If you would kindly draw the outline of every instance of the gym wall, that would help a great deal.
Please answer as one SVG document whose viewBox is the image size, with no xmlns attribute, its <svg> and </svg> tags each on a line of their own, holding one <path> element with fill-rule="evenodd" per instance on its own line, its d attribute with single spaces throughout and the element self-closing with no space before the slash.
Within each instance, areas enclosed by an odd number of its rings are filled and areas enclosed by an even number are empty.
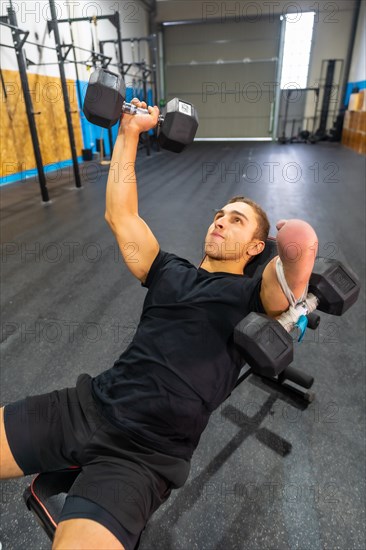
<svg viewBox="0 0 366 550">
<path fill-rule="evenodd" d="M 36 118 L 37 129 L 43 163 L 46 167 L 46 171 L 56 169 L 70 162 L 71 154 L 66 122 L 61 84 L 53 34 L 48 34 L 47 20 L 51 18 L 48 0 L 38 0 L 34 2 L 14 0 L 12 4 L 17 16 L 18 28 L 29 32 L 28 40 L 50 48 L 43 48 L 26 43 L 24 49 L 27 59 L 37 65 L 29 64 L 27 71 L 34 111 L 40 113 Z M 15 50 L 12 48 L 0 47 L 0 62 L 3 78 L 1 89 L 1 154 L 0 183 L 6 184 L 35 174 L 35 162 L 16 57 Z M 148 32 L 148 17 L 140 2 L 112 2 L 80 0 L 74 3 L 55 0 L 58 19 L 70 17 L 87 17 L 112 14 L 118 9 L 120 16 L 122 38 L 146 36 Z M 96 139 L 101 138 L 103 129 L 89 124 L 84 117 L 77 98 L 75 64 L 69 63 L 65 67 L 71 109 L 76 142 L 77 154 L 81 158 L 81 150 L 86 147 L 95 148 Z M 73 40 L 75 45 L 88 50 L 92 49 L 92 40 L 97 51 L 96 41 L 118 37 L 115 28 L 108 20 L 97 21 L 96 28 L 87 21 L 72 23 Z M 138 54 L 149 63 L 149 53 L 146 44 L 141 43 L 139 52 L 133 52 L 129 42 L 124 42 L 123 47 L 124 62 L 131 62 Z M 84 92 L 91 73 L 85 65 L 77 64 L 81 88 Z M 72 42 L 69 23 L 61 23 L 59 27 L 61 42 L 68 44 Z M 10 29 L 1 26 L 1 42 L 12 47 L 13 42 Z M 106 44 L 104 53 L 112 58 L 112 64 L 117 62 L 116 50 L 113 44 Z M 76 50 L 77 61 L 84 62 L 88 60 L 91 54 L 86 51 Z M 1 15 L 7 15 L 6 2 L 1 2 Z M 133 79 L 130 75 L 126 80 L 127 86 L 133 86 Z M 104 138 L 108 154 L 108 141 L 104 132 Z M 70 51 L 67 59 L 73 60 L 73 55 Z M 46 66 L 40 63 L 52 63 Z M 117 70 L 111 66 L 110 70 Z"/>
<path fill-rule="evenodd" d="M 233 138 L 239 137 L 256 138 L 269 137 L 271 112 L 273 101 L 273 86 L 265 85 L 276 81 L 277 64 L 276 59 L 279 45 L 280 25 L 280 18 L 272 22 L 265 18 L 255 24 L 244 21 L 239 25 L 234 22 L 205 24 L 204 28 L 199 24 L 173 26 L 164 28 L 167 99 L 180 95 L 195 105 L 199 113 L 200 122 L 197 137 L 218 138 L 216 137 Z M 244 56 L 247 60 L 243 65 L 241 61 Z M 253 61 L 260 58 L 260 62 Z"/>
<path fill-rule="evenodd" d="M 201 98 L 205 90 L 205 81 L 215 83 L 218 90 L 217 105 L 210 112 L 200 124 L 198 136 L 211 138 L 217 128 L 217 110 L 238 114 L 236 118 L 231 119 L 232 123 L 220 125 L 220 132 L 215 135 L 221 137 L 233 137 L 237 135 L 244 137 L 269 137 L 268 130 L 271 126 L 271 105 L 267 104 L 270 96 L 265 94 L 266 86 L 263 86 L 262 95 L 258 104 L 250 102 L 246 93 L 242 94 L 238 103 L 238 95 L 221 93 L 221 82 L 229 90 L 235 82 L 249 82 L 254 80 L 260 87 L 263 82 L 269 82 L 263 78 L 271 76 L 270 81 L 276 81 L 274 70 L 267 72 L 257 65 L 257 71 L 253 72 L 254 66 L 250 64 L 225 65 L 225 69 L 218 64 L 207 67 L 201 74 L 196 76 L 202 67 L 195 66 L 194 62 L 202 50 L 190 28 L 196 27 L 195 35 L 200 35 L 203 44 L 210 35 L 210 28 L 215 22 L 220 29 L 220 38 L 229 40 L 240 35 L 240 40 L 232 44 L 231 59 L 260 58 L 262 52 L 258 45 L 263 44 L 268 40 L 279 43 L 277 22 L 281 14 L 291 13 L 298 14 L 311 10 L 317 10 L 313 36 L 313 44 L 309 68 L 308 86 L 318 86 L 323 61 L 330 59 L 346 59 L 350 37 L 353 13 L 356 5 L 356 0 L 345 0 L 334 2 L 313 2 L 305 0 L 298 2 L 235 1 L 215 2 L 168 0 L 157 2 L 157 19 L 161 22 L 186 20 L 195 21 L 196 25 L 173 26 L 165 28 L 166 95 L 170 97 L 178 87 L 173 84 L 178 76 L 178 68 L 174 73 L 168 65 L 175 54 L 170 51 L 175 38 L 181 42 L 181 55 L 193 65 L 184 69 L 184 83 L 193 83 L 197 97 L 197 89 L 201 89 Z M 333 117 L 339 107 L 343 75 L 336 73 L 340 87 L 334 87 L 328 121 L 328 127 L 332 126 Z M 314 94 L 309 94 L 304 104 L 303 98 L 299 98 L 302 102 L 305 116 L 314 116 Z M 206 53 L 209 60 L 226 58 L 211 47 Z M 254 127 L 243 122 L 250 120 L 250 114 L 257 118 L 257 123 Z M 199 112 L 201 112 L 200 100 L 195 99 Z M 225 57 L 228 47 L 226 43 L 225 48 Z M 184 40 L 180 38 L 180 34 L 184 35 Z M 276 49 L 274 55 L 279 56 Z M 269 23 L 265 29 L 265 22 Z"/>
<path fill-rule="evenodd" d="M 356 87 L 361 90 L 366 88 L 366 2 L 362 0 L 361 4 L 359 17 L 353 53 L 348 86 L 348 100 L 352 90 L 352 89 Z"/>
</svg>

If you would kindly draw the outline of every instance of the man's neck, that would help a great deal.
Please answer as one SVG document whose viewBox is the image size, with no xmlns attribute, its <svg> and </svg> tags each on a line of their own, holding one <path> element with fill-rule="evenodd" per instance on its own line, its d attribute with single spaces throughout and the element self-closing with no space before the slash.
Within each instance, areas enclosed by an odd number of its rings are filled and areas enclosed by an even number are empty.
<svg viewBox="0 0 366 550">
<path fill-rule="evenodd" d="M 243 261 L 229 260 L 219 260 L 211 258 L 206 255 L 203 260 L 199 267 L 211 273 L 218 272 L 222 272 L 234 274 L 238 274 L 243 275 L 244 265 Z"/>
</svg>

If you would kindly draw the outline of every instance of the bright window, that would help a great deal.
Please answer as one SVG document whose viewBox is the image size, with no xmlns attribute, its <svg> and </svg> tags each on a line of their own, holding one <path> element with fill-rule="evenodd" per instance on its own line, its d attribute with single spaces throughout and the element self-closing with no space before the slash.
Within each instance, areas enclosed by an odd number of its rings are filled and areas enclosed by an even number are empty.
<svg viewBox="0 0 366 550">
<path fill-rule="evenodd" d="M 281 82 L 281 89 L 286 88 L 303 88 L 307 87 L 307 83 L 310 55 L 315 12 L 306 12 L 299 14 L 287 14 L 285 17 L 285 35 Z"/>
</svg>

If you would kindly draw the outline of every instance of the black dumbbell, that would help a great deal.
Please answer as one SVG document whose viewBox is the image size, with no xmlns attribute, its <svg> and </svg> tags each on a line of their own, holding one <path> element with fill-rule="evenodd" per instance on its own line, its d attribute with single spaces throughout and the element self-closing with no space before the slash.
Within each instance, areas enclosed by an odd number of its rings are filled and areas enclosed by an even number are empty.
<svg viewBox="0 0 366 550">
<path fill-rule="evenodd" d="M 130 103 L 125 103 L 126 86 L 121 76 L 101 68 L 97 68 L 90 76 L 83 107 L 83 111 L 88 121 L 104 128 L 110 128 L 120 119 L 121 113 L 134 114 L 148 114 L 147 109 L 141 109 Z M 190 103 L 174 98 L 167 103 L 159 117 L 158 126 L 158 136 L 160 147 L 176 152 L 180 152 L 188 145 L 193 142 L 198 126 L 198 116 L 195 107 Z"/>
<path fill-rule="evenodd" d="M 234 342 L 243 360 L 251 366 L 254 372 L 266 376 L 276 376 L 288 366 L 293 360 L 293 341 L 290 335 L 280 322 L 264 314 L 251 312 L 238 323 L 234 329 Z"/>
<path fill-rule="evenodd" d="M 277 320 L 262 314 L 252 312 L 240 321 L 234 330 L 234 341 L 243 359 L 252 367 L 254 372 L 264 376 L 274 377 L 279 375 L 293 360 L 293 341 L 289 333 L 294 328 L 294 324 L 287 321 L 286 312 Z M 347 267 L 337 260 L 318 258 L 315 263 L 309 283 L 309 293 L 307 299 L 309 307 L 309 313 L 316 309 L 332 315 L 341 315 L 351 307 L 357 299 L 360 291 L 360 286 L 357 276 Z"/>
<path fill-rule="evenodd" d="M 357 300 L 360 290 L 360 285 L 357 277 L 353 271 L 347 266 L 336 260 L 332 259 L 318 258 L 315 262 L 314 268 L 309 283 L 309 291 L 318 298 L 318 302 L 317 309 L 326 313 L 339 316 L 349 309 Z"/>
</svg>

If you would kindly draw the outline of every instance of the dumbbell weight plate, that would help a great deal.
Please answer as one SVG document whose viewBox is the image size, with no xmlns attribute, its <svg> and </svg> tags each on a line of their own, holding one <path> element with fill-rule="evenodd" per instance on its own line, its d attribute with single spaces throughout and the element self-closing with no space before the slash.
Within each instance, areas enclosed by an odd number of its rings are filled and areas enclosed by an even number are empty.
<svg viewBox="0 0 366 550">
<path fill-rule="evenodd" d="M 309 283 L 309 291 L 317 297 L 319 301 L 317 309 L 326 313 L 334 315 L 341 315 L 351 307 L 357 300 L 360 290 L 360 285 L 357 276 L 349 267 L 334 259 L 318 258 L 315 263 Z"/>
<path fill-rule="evenodd" d="M 237 324 L 234 330 L 234 342 L 243 358 L 253 369 L 253 371 L 259 374 L 272 377 L 276 376 L 288 366 L 293 360 L 293 343 L 292 338 L 279 322 L 266 315 L 253 312 L 251 312 Z"/>
<path fill-rule="evenodd" d="M 126 87 L 123 78 L 116 74 L 101 68 L 98 68 L 91 74 L 84 101 L 83 111 L 88 121 L 92 123 L 105 128 L 109 128 L 118 122 L 121 116 L 122 108 L 126 93 Z"/>
<path fill-rule="evenodd" d="M 174 152 L 180 152 L 188 145 L 193 142 L 198 126 L 198 115 L 195 107 L 191 103 L 185 102 L 176 97 L 168 102 L 162 111 L 162 116 L 164 120 L 159 129 L 158 139 L 161 146 Z"/>
</svg>

